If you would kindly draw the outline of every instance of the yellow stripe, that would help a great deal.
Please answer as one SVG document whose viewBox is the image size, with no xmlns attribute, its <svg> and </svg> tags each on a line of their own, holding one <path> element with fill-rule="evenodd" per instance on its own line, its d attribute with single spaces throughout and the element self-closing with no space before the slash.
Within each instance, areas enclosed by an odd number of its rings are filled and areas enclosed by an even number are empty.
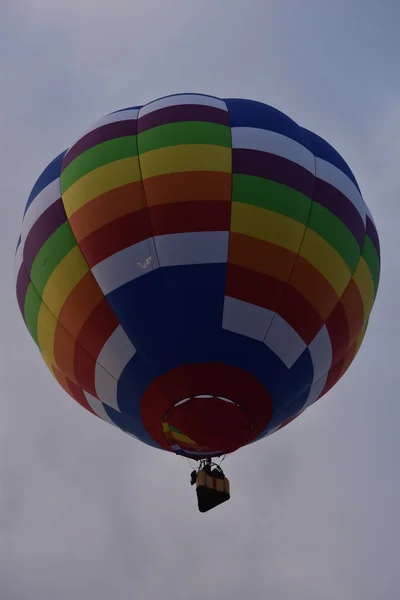
<svg viewBox="0 0 400 600">
<path fill-rule="evenodd" d="M 47 360 L 54 365 L 57 364 L 55 359 L 54 350 L 54 345 L 55 333 L 57 325 L 57 321 L 43 302 L 39 310 L 37 327 L 38 343 L 41 353 L 47 356 Z"/>
<path fill-rule="evenodd" d="M 55 316 L 58 316 L 63 305 L 74 288 L 89 270 L 89 268 L 80 250 L 79 246 L 75 246 L 63 259 L 58 265 L 50 277 L 43 291 L 43 300 Z"/>
<path fill-rule="evenodd" d="M 129 157 L 129 158 L 118 160 L 98 168 L 79 179 L 69 188 L 63 193 L 63 201 L 67 216 L 69 217 L 80 208 L 88 202 L 101 195 L 111 190 L 140 180 L 140 171 L 138 157 Z"/>
<path fill-rule="evenodd" d="M 172 434 L 174 438 L 176 441 L 180 441 L 190 445 L 196 446 L 196 444 L 193 440 L 186 436 L 182 434 L 182 435 L 174 431 L 172 431 Z"/>
<path fill-rule="evenodd" d="M 41 356 L 47 367 L 55 379 L 56 379 L 54 371 L 54 366 L 51 362 L 43 352 L 41 352 Z"/>
<path fill-rule="evenodd" d="M 342 295 L 351 278 L 351 272 L 345 262 L 337 251 L 322 237 L 311 229 L 307 229 L 299 254 L 314 266 L 325 278 L 332 286 L 338 295 Z"/>
<path fill-rule="evenodd" d="M 358 352 L 365 337 L 365 336 L 367 329 L 367 322 L 366 322 L 363 329 L 361 333 L 357 339 L 356 344 L 356 346 L 355 357 Z"/>
<path fill-rule="evenodd" d="M 353 278 L 357 285 L 359 289 L 363 303 L 364 309 L 364 316 L 366 322 L 372 309 L 375 295 L 374 288 L 373 280 L 368 266 L 364 258 L 361 257 L 358 264 L 357 268 L 353 276 Z"/>
<path fill-rule="evenodd" d="M 272 211 L 263 208 L 236 202 L 232 202 L 232 209 L 230 231 L 240 233 L 272 243 L 291 251 L 298 253 L 304 233 L 305 227 L 304 225 L 288 217 Z"/>
<path fill-rule="evenodd" d="M 168 147 L 150 151 L 140 156 L 140 161 L 141 171 L 143 179 L 170 173 L 194 171 L 206 171 L 231 172 L 232 168 L 232 150 L 229 148 L 211 145 L 191 144 L 193 145 L 181 145 Z"/>
</svg>

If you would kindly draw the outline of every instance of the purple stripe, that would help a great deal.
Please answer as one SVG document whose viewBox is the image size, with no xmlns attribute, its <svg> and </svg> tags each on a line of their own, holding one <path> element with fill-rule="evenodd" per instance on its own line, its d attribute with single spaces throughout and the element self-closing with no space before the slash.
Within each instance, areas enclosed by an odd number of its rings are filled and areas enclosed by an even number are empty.
<svg viewBox="0 0 400 600">
<path fill-rule="evenodd" d="M 160 109 L 140 117 L 140 112 L 139 110 L 138 129 L 138 134 L 152 128 L 167 124 L 188 121 L 195 121 L 208 122 L 223 125 L 230 126 L 229 117 L 228 112 L 218 108 L 200 105 L 181 105 L 177 106 L 173 106 Z"/>
<path fill-rule="evenodd" d="M 380 260 L 380 244 L 378 234 L 376 228 L 374 224 L 368 215 L 366 217 L 366 234 L 368 235 L 376 250 L 379 258 Z"/>
<path fill-rule="evenodd" d="M 27 292 L 30 282 L 30 278 L 26 269 L 25 265 L 22 263 L 19 270 L 17 278 L 16 287 L 16 292 L 18 304 L 23 318 L 25 318 L 25 300 Z"/>
<path fill-rule="evenodd" d="M 357 242 L 362 252 L 363 244 L 364 246 L 365 228 L 363 220 L 359 212 L 349 199 L 333 186 L 326 182 L 317 178 L 315 182 L 315 187 L 313 200 L 326 208 L 332 213 L 350 230 Z"/>
<path fill-rule="evenodd" d="M 62 167 L 62 171 L 76 158 L 82 153 L 99 144 L 119 137 L 132 136 L 137 134 L 137 119 L 130 119 L 107 124 L 99 127 L 87 134 L 76 142 L 66 154 L 63 160 Z"/>
<path fill-rule="evenodd" d="M 45 211 L 34 224 L 30 230 L 26 239 L 23 252 L 23 259 L 28 273 L 30 273 L 34 261 L 39 251 L 49 238 L 67 219 L 62 199 L 60 198 Z"/>
<path fill-rule="evenodd" d="M 232 154 L 232 172 L 236 174 L 242 174 L 256 176 L 274 181 L 290 187 L 311 198 L 313 193 L 315 176 L 304 168 L 291 161 L 273 154 L 255 150 L 243 149 L 233 149 Z"/>
</svg>

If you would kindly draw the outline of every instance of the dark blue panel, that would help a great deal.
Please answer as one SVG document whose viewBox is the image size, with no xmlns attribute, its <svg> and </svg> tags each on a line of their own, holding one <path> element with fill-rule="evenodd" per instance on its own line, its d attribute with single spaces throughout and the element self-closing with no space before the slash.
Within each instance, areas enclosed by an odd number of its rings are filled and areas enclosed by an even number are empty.
<svg viewBox="0 0 400 600">
<path fill-rule="evenodd" d="M 62 161 L 66 153 L 66 149 L 65 151 L 58 155 L 45 169 L 37 180 L 33 187 L 28 199 L 25 209 L 24 214 L 25 214 L 30 205 L 37 195 L 52 182 L 60 176 Z"/>
<path fill-rule="evenodd" d="M 140 420 L 139 421 L 130 414 L 123 414 L 104 404 L 103 405 L 106 412 L 110 418 L 120 429 L 124 431 L 132 434 L 139 438 L 143 442 L 147 444 L 156 448 L 160 448 L 160 446 L 152 439 L 144 428 Z"/>
<path fill-rule="evenodd" d="M 173 317 L 175 333 L 180 340 L 187 340 L 195 344 L 198 336 L 206 337 L 215 335 L 217 331 L 221 330 L 227 271 L 227 263 L 215 264 L 188 265 L 163 268 L 162 273 L 164 283 L 167 293 L 171 313 Z"/>
<path fill-rule="evenodd" d="M 307 349 L 290 371 L 275 354 L 263 343 L 222 329 L 222 309 L 225 265 L 189 265 L 162 269 L 163 279 L 168 290 L 168 304 L 160 286 L 160 280 L 156 281 L 157 270 L 132 282 L 111 295 L 117 315 L 135 346 L 146 350 L 146 357 L 137 353 L 126 367 L 119 380 L 118 401 L 121 412 L 131 415 L 136 427 L 132 432 L 143 440 L 148 435 L 140 421 L 140 399 L 152 381 L 167 371 L 183 364 L 219 361 L 252 373 L 267 389 L 271 397 L 275 416 L 279 415 L 279 422 L 286 420 L 298 411 L 304 401 L 299 400 L 299 394 L 307 394 L 313 375 L 311 358 Z M 166 307 L 171 307 L 174 319 L 174 345 L 171 339 L 171 316 Z M 182 294 L 183 281 L 187 287 Z M 153 317 L 157 313 L 156 323 Z"/>
<path fill-rule="evenodd" d="M 169 361 L 169 355 L 174 354 L 174 332 L 168 299 L 166 295 L 160 269 L 156 269 L 124 285 L 107 295 L 107 299 L 123 328 L 137 350 L 146 362 L 150 364 L 157 371 L 162 370 Z"/>
<path fill-rule="evenodd" d="M 285 114 L 277 109 L 263 103 L 251 100 L 239 99 L 225 99 L 229 113 L 231 127 L 252 127 L 272 131 L 286 136 L 296 141 L 312 151 L 309 139 L 301 127 L 294 121 Z"/>
</svg>

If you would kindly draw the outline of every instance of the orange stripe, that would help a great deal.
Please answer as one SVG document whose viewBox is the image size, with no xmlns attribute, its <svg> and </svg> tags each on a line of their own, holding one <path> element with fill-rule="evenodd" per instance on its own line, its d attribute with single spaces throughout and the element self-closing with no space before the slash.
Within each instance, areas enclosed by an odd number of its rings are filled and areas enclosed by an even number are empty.
<svg viewBox="0 0 400 600">
<path fill-rule="evenodd" d="M 71 227 L 78 242 L 98 229 L 114 220 L 126 215 L 134 212 L 146 206 L 142 183 L 139 181 L 119 187 L 101 195 L 84 205 L 70 216 L 69 220 Z"/>
<path fill-rule="evenodd" d="M 96 392 L 94 386 L 96 361 L 87 350 L 83 349 L 82 345 L 69 335 L 67 331 L 60 325 L 58 325 L 56 331 L 54 347 L 54 352 L 58 367 L 71 381 L 95 396 Z M 94 333 L 95 338 L 99 336 Z M 89 338 L 88 342 L 92 341 Z"/>
<path fill-rule="evenodd" d="M 334 289 L 324 276 L 309 262 L 301 256 L 298 256 L 293 272 L 290 278 L 290 283 L 309 303 L 318 313 L 325 322 L 340 299 Z"/>
<path fill-rule="evenodd" d="M 290 279 L 291 286 L 305 298 L 321 317 L 325 321 L 339 300 L 335 290 L 319 271 L 304 258 L 287 249 L 271 243 L 239 233 L 231 232 L 230 239 L 228 262 L 263 274 L 286 283 Z"/>
<path fill-rule="evenodd" d="M 204 201 L 208 200 L 213 201 L 226 201 L 231 202 L 231 173 L 211 172 L 187 172 L 173 173 L 149 178 L 143 180 L 148 207 L 160 204 L 183 202 Z"/>
<path fill-rule="evenodd" d="M 350 344 L 358 338 L 364 326 L 364 307 L 360 292 L 354 279 L 351 279 L 341 298 L 341 302 L 344 308 L 346 314 L 349 330 L 349 342 Z"/>
<path fill-rule="evenodd" d="M 271 243 L 249 236 L 239 233 L 231 232 L 230 237 L 228 263 L 232 264 L 256 271 L 284 282 L 288 280 L 297 254 Z"/>
<path fill-rule="evenodd" d="M 89 318 L 93 311 L 100 303 L 104 296 L 92 273 L 88 272 L 73 289 L 62 307 L 59 316 L 59 322 L 65 327 L 72 337 L 76 339 L 83 326 Z"/>
<path fill-rule="evenodd" d="M 75 339 L 71 337 L 62 325 L 58 323 L 56 328 L 54 340 L 54 355 L 59 369 L 70 379 L 76 382 L 76 379 L 74 371 L 74 358 L 76 343 Z"/>
<path fill-rule="evenodd" d="M 100 305 L 104 298 L 103 294 L 92 274 L 89 271 L 74 288 L 61 309 L 59 319 L 56 328 L 54 340 L 54 352 L 58 367 L 74 382 L 83 384 L 85 382 L 77 382 L 76 375 L 74 364 L 76 348 L 76 340 L 85 324 L 88 322 L 95 309 Z"/>
<path fill-rule="evenodd" d="M 72 396 L 72 392 L 69 386 L 67 376 L 66 378 L 65 374 L 54 365 L 52 365 L 52 371 L 54 375 L 55 378 L 61 387 L 71 396 Z"/>
</svg>

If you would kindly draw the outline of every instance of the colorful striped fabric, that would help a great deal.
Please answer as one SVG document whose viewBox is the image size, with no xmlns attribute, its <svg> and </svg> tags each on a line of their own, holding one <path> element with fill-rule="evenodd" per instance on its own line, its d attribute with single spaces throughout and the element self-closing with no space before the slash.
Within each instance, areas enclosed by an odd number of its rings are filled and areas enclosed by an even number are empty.
<svg viewBox="0 0 400 600">
<path fill-rule="evenodd" d="M 22 316 L 46 363 L 61 386 L 86 409 L 148 444 L 176 452 L 178 439 L 186 439 L 182 453 L 196 456 L 190 445 L 222 453 L 263 437 L 286 425 L 328 391 L 346 372 L 360 347 L 377 292 L 380 269 L 379 239 L 374 223 L 349 166 L 328 143 L 271 106 L 248 100 L 184 94 L 161 98 L 142 107 L 128 108 L 105 116 L 44 170 L 28 198 L 16 254 L 17 296 Z M 215 448 L 208 438 L 208 423 L 214 441 L 220 433 L 223 447 Z M 179 432 L 171 446 L 166 432 Z M 168 426 L 162 424 L 168 411 Z"/>
</svg>

